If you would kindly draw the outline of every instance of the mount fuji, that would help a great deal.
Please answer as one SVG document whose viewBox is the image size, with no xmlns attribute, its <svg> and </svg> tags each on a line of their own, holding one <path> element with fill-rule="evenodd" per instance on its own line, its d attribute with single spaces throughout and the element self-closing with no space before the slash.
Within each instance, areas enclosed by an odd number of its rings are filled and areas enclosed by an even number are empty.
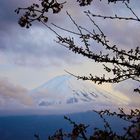
<svg viewBox="0 0 140 140">
<path fill-rule="evenodd" d="M 110 93 L 102 89 L 94 84 L 87 81 L 78 80 L 72 76 L 68 75 L 62 75 L 56 77 L 40 86 L 39 87 L 27 92 L 27 95 L 31 98 L 33 102 L 33 106 L 25 106 L 21 103 L 16 104 L 9 102 L 10 110 L 5 111 L 5 109 L 3 113 L 0 109 L 0 126 L 1 124 L 0 132 L 2 140 L 12 139 L 17 140 L 29 140 L 33 139 L 33 136 L 36 132 L 40 134 L 41 138 L 45 138 L 49 136 L 54 134 L 55 131 L 61 128 L 66 131 L 71 132 L 72 129 L 68 122 L 64 120 L 64 115 L 68 116 L 75 122 L 79 124 L 80 123 L 88 125 L 91 124 L 87 132 L 87 133 L 91 135 L 93 134 L 93 128 L 97 126 L 98 128 L 102 128 L 103 124 L 102 120 L 97 113 L 90 110 L 108 109 L 116 107 L 116 110 L 120 104 L 121 107 L 129 104 L 127 98 L 122 98 L 116 94 Z M 109 116 L 108 120 L 110 120 L 112 128 L 117 132 L 121 134 L 123 131 L 125 126 L 128 126 L 128 122 L 125 122 L 115 117 L 114 118 Z M 18 106 L 20 108 L 17 110 Z"/>
<path fill-rule="evenodd" d="M 70 75 L 62 75 L 56 77 L 42 85 L 37 88 L 33 89 L 29 94 L 33 99 L 36 108 L 55 110 L 55 111 L 59 110 L 66 110 L 71 112 L 80 111 L 85 111 L 93 109 L 102 109 L 110 107 L 115 107 L 116 105 L 117 109 L 119 105 L 123 105 L 124 106 L 128 104 L 127 100 L 116 95 L 112 93 L 110 93 L 102 89 L 100 89 L 94 84 L 88 81 L 78 80 L 74 77 Z"/>
</svg>

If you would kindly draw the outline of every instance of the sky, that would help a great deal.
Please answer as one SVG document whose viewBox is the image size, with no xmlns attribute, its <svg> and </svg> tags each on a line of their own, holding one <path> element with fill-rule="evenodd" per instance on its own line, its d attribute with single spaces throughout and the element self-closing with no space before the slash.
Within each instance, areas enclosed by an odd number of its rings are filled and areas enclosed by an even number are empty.
<svg viewBox="0 0 140 140">
<path fill-rule="evenodd" d="M 19 15 L 14 14 L 14 10 L 19 7 L 25 7 L 31 5 L 29 4 L 36 1 L 30 0 L 10 0 L 12 1 L 5 0 L 1 0 L 0 3 L 0 101 L 1 109 L 9 109 L 14 100 L 18 100 L 19 102 L 28 106 L 32 105 L 32 99 L 27 95 L 29 91 L 41 85 L 56 76 L 66 74 L 65 70 L 72 72 L 70 73 L 86 75 L 90 73 L 97 74 L 99 75 L 103 73 L 101 66 L 96 64 L 92 61 L 79 55 L 75 55 L 70 51 L 55 42 L 56 36 L 55 34 L 44 26 L 36 22 L 30 29 L 21 28 L 18 24 Z M 129 16 L 133 16 L 131 12 L 122 3 L 118 3 L 118 5 L 112 4 L 108 5 L 107 2 L 99 2 L 98 0 L 94 0 L 91 6 L 85 7 L 83 8 L 78 6 L 77 0 L 71 0 L 66 3 L 62 11 L 57 15 L 53 15 L 51 11 L 48 14 L 49 20 L 48 25 L 53 26 L 49 23 L 54 23 L 62 27 L 70 29 L 76 30 L 74 26 L 66 14 L 67 10 L 78 23 L 85 26 L 89 29 L 92 29 L 92 24 L 88 22 L 87 18 L 83 12 L 83 11 L 88 9 L 92 12 L 99 14 L 108 15 L 113 15 L 116 13 L 119 15 Z M 136 22 L 114 21 L 107 20 L 107 21 L 95 19 L 102 29 L 105 32 L 112 43 L 119 44 L 119 48 L 127 49 L 134 48 L 140 44 L 139 38 L 140 34 L 139 30 L 140 24 Z M 139 97 L 132 95 L 134 89 L 139 83 L 129 80 L 123 82 L 119 84 L 109 85 L 106 84 L 100 87 L 113 93 L 121 93 L 129 98 L 132 106 L 139 106 Z M 140 1 L 134 0 L 134 2 L 130 2 L 131 7 L 133 8 L 138 15 L 140 15 L 139 5 Z M 96 43 L 93 43 L 94 48 L 95 52 L 99 50 Z M 67 33 L 60 30 L 57 31 L 63 35 L 67 35 Z M 12 105 L 16 108 L 14 104 Z"/>
</svg>

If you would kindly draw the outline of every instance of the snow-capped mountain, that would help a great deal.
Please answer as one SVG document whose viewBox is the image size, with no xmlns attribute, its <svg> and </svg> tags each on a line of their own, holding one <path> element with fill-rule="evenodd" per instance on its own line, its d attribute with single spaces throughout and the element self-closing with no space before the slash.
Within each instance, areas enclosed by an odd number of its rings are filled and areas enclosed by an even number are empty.
<svg viewBox="0 0 140 140">
<path fill-rule="evenodd" d="M 91 83 L 88 81 L 77 80 L 75 77 L 68 75 L 62 75 L 54 78 L 46 83 L 35 89 L 30 92 L 30 96 L 32 96 L 35 104 L 36 104 L 37 107 L 41 107 L 45 108 L 50 107 L 50 106 L 56 108 L 54 107 L 73 108 L 73 110 L 76 106 L 77 108 L 81 107 L 85 107 L 86 105 L 87 109 L 89 106 L 93 108 L 93 106 L 102 106 L 123 105 L 127 105 L 128 101 L 112 93 L 110 93 L 104 90 L 100 89 L 95 86 L 95 84 Z"/>
</svg>

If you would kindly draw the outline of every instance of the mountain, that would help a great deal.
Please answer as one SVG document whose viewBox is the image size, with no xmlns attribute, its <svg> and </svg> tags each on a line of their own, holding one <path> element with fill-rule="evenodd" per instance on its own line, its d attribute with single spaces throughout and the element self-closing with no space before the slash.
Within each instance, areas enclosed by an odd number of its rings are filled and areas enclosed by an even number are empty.
<svg viewBox="0 0 140 140">
<path fill-rule="evenodd" d="M 50 108 L 55 110 L 59 109 L 64 110 L 69 110 L 74 111 L 78 110 L 79 111 L 83 110 L 86 111 L 95 108 L 97 109 L 110 107 L 113 106 L 123 105 L 123 106 L 128 104 L 128 102 L 127 100 L 116 95 L 112 93 L 110 93 L 102 89 L 100 89 L 94 84 L 88 81 L 78 80 L 74 77 L 70 75 L 62 75 L 56 77 L 35 89 L 34 89 L 28 94 L 32 97 L 37 108 Z"/>
</svg>

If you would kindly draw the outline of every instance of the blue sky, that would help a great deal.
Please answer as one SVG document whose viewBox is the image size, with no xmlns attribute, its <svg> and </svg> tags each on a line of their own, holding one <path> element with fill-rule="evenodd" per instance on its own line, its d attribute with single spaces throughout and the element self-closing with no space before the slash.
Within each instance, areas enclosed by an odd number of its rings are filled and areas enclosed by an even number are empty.
<svg viewBox="0 0 140 140">
<path fill-rule="evenodd" d="M 9 2 L 8 0 L 1 0 L 0 3 L 0 104 L 5 104 L 6 101 L 13 101 L 11 99 L 19 100 L 21 102 L 28 105 L 32 103 L 30 97 L 26 96 L 27 92 L 28 91 L 37 87 L 55 76 L 65 74 L 64 69 L 76 74 L 83 74 L 81 75 L 92 73 L 102 74 L 103 72 L 100 65 L 99 66 L 90 60 L 78 55 L 74 54 L 65 48 L 57 44 L 54 40 L 56 39 L 55 34 L 40 24 L 35 24 L 29 29 L 24 29 L 19 26 L 17 22 L 19 17 L 14 12 L 15 9 L 20 6 L 27 6 L 34 1 L 24 0 L 13 0 Z M 119 15 L 129 16 L 133 16 L 131 12 L 124 5 L 120 3 L 117 5 L 112 4 L 108 6 L 107 2 L 100 2 L 97 0 L 95 0 L 91 6 L 84 8 L 80 8 L 76 2 L 76 0 L 72 0 L 67 3 L 63 9 L 60 14 L 56 15 L 49 13 L 49 23 L 55 23 L 60 26 L 75 30 L 75 27 L 71 23 L 69 19 L 66 14 L 66 10 L 70 13 L 75 20 L 82 25 L 86 26 L 89 30 L 93 26 L 87 22 L 87 17 L 83 14 L 83 10 L 89 9 L 93 12 L 98 14 L 109 15 L 113 15 L 116 13 Z M 120 48 L 128 49 L 133 48 L 140 44 L 139 36 L 140 36 L 139 28 L 140 30 L 140 24 L 136 22 L 125 22 L 113 21 L 107 20 L 107 21 L 96 19 L 97 23 L 99 23 L 104 32 L 107 34 L 111 42 L 119 45 Z M 137 83 L 130 81 L 128 81 L 123 83 L 112 85 L 103 86 L 101 87 L 114 92 L 120 92 L 127 96 L 132 100 L 132 104 L 138 104 L 139 98 L 131 96 L 134 87 L 136 87 Z M 140 15 L 139 6 L 140 2 L 136 0 L 136 3 L 130 2 L 130 4 L 137 14 Z M 93 43 L 94 48 L 95 52 L 99 50 L 96 43 Z M 60 30 L 58 32 L 64 35 L 68 34 Z M 129 87 L 124 88 L 124 83 Z"/>
</svg>

